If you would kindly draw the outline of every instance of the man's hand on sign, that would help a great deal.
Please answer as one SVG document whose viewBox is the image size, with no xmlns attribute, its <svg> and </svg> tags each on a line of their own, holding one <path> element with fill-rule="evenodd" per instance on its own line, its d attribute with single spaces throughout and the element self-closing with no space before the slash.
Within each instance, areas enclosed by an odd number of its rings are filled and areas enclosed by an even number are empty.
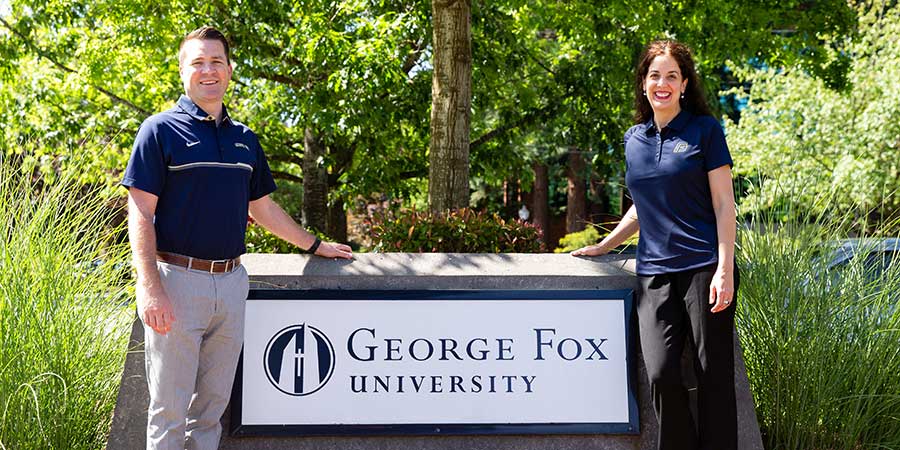
<svg viewBox="0 0 900 450">
<path fill-rule="evenodd" d="M 351 247 L 345 244 L 326 242 L 322 242 L 316 250 L 315 255 L 330 258 L 337 258 L 352 259 L 353 257 Z"/>
</svg>

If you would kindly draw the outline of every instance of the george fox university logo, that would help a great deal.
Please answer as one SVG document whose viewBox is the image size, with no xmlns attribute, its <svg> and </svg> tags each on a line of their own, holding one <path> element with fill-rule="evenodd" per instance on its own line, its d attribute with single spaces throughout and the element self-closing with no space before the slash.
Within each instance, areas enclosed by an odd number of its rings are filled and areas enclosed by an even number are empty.
<svg viewBox="0 0 900 450">
<path fill-rule="evenodd" d="M 319 390 L 328 382 L 333 373 L 335 364 L 335 352 L 333 346 L 325 334 L 316 328 L 304 323 L 286 327 L 275 334 L 268 343 L 263 357 L 266 374 L 272 385 L 283 393 L 294 396 L 306 396 Z"/>
</svg>

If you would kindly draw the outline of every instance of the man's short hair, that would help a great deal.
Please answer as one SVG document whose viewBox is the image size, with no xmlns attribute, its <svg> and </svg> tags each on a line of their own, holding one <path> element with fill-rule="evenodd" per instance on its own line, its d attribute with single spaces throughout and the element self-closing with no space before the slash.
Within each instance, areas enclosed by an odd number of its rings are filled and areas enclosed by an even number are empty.
<svg viewBox="0 0 900 450">
<path fill-rule="evenodd" d="M 228 42 L 223 33 L 214 27 L 208 26 L 203 26 L 187 34 L 182 40 L 179 46 L 179 51 L 178 55 L 179 67 L 182 63 L 183 55 L 182 50 L 186 42 L 193 39 L 204 40 L 216 40 L 222 43 L 224 47 L 227 62 L 230 62 L 230 47 Z"/>
</svg>

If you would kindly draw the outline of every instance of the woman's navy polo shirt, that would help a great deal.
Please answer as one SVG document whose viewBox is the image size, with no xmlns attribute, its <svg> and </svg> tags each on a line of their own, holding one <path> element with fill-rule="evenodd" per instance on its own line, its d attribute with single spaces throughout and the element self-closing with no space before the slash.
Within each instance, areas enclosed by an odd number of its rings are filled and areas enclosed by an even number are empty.
<svg viewBox="0 0 900 450">
<path fill-rule="evenodd" d="M 683 110 L 659 133 L 652 119 L 646 123 L 635 125 L 625 133 L 626 184 L 632 196 L 638 214 L 640 233 L 637 256 L 637 274 L 652 275 L 688 270 L 716 263 L 718 258 L 716 221 L 707 172 L 722 166 L 733 165 L 721 125 L 711 116 L 699 116 Z"/>
<path fill-rule="evenodd" d="M 274 191 L 276 187 L 264 154 L 256 135 L 246 126 L 230 119 L 223 106 L 223 120 L 219 124 L 184 94 L 172 109 L 150 117 L 141 125 L 122 182 L 125 187 L 134 187 L 158 196 L 155 219 L 158 250 L 211 260 L 230 259 L 243 254 L 249 202 L 260 198 Z"/>
</svg>

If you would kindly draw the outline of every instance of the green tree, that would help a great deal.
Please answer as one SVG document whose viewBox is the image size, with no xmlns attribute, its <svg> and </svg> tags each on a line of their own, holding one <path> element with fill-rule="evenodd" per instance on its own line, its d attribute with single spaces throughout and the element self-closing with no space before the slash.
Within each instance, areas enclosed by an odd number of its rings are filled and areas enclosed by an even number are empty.
<svg viewBox="0 0 900 450">
<path fill-rule="evenodd" d="M 797 1 L 757 3 L 725 0 L 651 3 L 625 0 L 609 3 L 505 0 L 473 2 L 473 44 L 474 68 L 471 161 L 472 178 L 498 188 L 509 177 L 521 178 L 528 187 L 532 163 L 558 164 L 559 155 L 575 148 L 591 161 L 583 177 L 611 186 L 619 184 L 623 171 L 622 135 L 631 124 L 633 66 L 643 45 L 655 38 L 672 37 L 691 44 L 711 99 L 715 99 L 721 83 L 722 68 L 727 60 L 798 61 L 824 75 L 833 71 L 839 76 L 838 66 L 828 64 L 821 56 L 832 43 L 819 41 L 819 35 L 849 33 L 854 25 L 854 11 L 842 1 L 801 2 Z"/>
<path fill-rule="evenodd" d="M 305 181 L 303 216 L 315 228 L 340 229 L 344 201 L 374 192 L 409 198 L 421 192 L 428 172 L 429 114 L 433 56 L 431 3 L 422 0 L 258 1 L 217 0 L 203 3 L 185 2 L 54 0 L 42 3 L 10 0 L 10 12 L 0 23 L 0 149 L 9 154 L 29 149 L 35 163 L 58 164 L 60 155 L 83 151 L 85 142 L 100 142 L 92 168 L 85 173 L 85 180 L 113 183 L 124 166 L 136 128 L 148 114 L 168 108 L 181 91 L 174 52 L 183 33 L 205 23 L 223 27 L 234 43 L 235 80 L 227 102 L 233 115 L 258 132 L 279 180 Z M 854 12 L 841 0 L 750 3 L 734 0 L 652 3 L 624 0 L 600 5 L 586 1 L 475 0 L 471 3 L 472 63 L 471 123 L 468 150 L 471 185 L 498 186 L 511 179 L 529 188 L 532 164 L 556 165 L 559 155 L 574 149 L 589 158 L 584 178 L 616 185 L 622 174 L 621 137 L 631 121 L 631 71 L 641 46 L 654 37 L 671 36 L 693 44 L 710 92 L 717 92 L 722 65 L 729 57 L 741 62 L 753 57 L 769 63 L 803 61 L 808 70 L 839 86 L 844 65 L 824 56 L 833 43 L 819 37 L 844 33 L 852 28 Z"/>
<path fill-rule="evenodd" d="M 79 151 L 83 142 L 91 140 L 107 143 L 86 179 L 113 182 L 124 166 L 137 125 L 149 114 L 168 108 L 181 92 L 177 71 L 176 49 L 182 34 L 203 24 L 214 24 L 225 30 L 232 42 L 236 68 L 231 93 L 226 100 L 234 116 L 258 132 L 277 179 L 299 182 L 304 172 L 316 172 L 306 178 L 304 220 L 316 229 L 341 229 L 341 224 L 323 225 L 323 217 L 342 217 L 325 213 L 323 204 L 343 212 L 343 201 L 358 193 L 381 192 L 403 195 L 415 186 L 403 180 L 424 174 L 430 71 L 420 69 L 430 37 L 428 4 L 415 0 L 391 2 L 374 1 L 234 2 L 168 2 L 52 1 L 41 4 L 12 0 L 11 13 L 0 22 L 0 102 L 0 126 L 6 154 L 30 148 L 38 160 L 57 161 L 56 156 Z"/>
<path fill-rule="evenodd" d="M 894 93 L 893 85 L 900 73 L 900 7 L 879 8 L 859 8 L 859 35 L 848 37 L 835 35 L 828 38 L 833 49 L 823 58 L 833 61 L 847 56 L 851 59 L 844 89 L 829 88 L 828 82 L 797 66 L 770 67 L 760 70 L 746 68 L 738 71 L 740 78 L 753 85 L 748 93 L 736 88 L 734 93 L 747 101 L 747 108 L 742 113 L 739 123 L 728 122 L 727 127 L 729 143 L 735 156 L 737 172 L 750 180 L 748 197 L 744 200 L 745 213 L 759 210 L 851 214 L 868 220 L 900 214 L 900 160 L 897 147 L 900 134 L 900 99 Z M 834 199 L 828 205 L 816 200 L 822 198 Z"/>
</svg>

